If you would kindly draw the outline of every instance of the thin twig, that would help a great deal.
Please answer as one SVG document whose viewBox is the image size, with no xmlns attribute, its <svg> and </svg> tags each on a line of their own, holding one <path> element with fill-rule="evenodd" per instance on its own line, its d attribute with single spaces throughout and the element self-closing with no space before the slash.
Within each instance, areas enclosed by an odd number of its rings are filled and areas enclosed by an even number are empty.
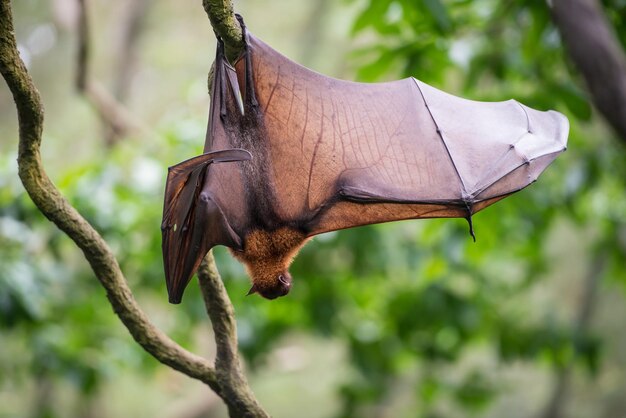
<svg viewBox="0 0 626 418">
<path fill-rule="evenodd" d="M 87 12 L 85 2 L 88 0 L 78 0 L 78 20 L 77 24 L 78 42 L 78 46 L 76 66 L 76 87 L 79 92 L 84 92 L 87 85 L 87 79 L 89 59 L 89 28 Z"/>
<path fill-rule="evenodd" d="M 123 103 L 119 101 L 100 83 L 94 80 L 88 79 L 83 93 L 95 109 L 108 131 L 105 142 L 110 146 L 115 144 L 119 139 L 129 132 L 138 130 L 146 133 L 150 131 L 143 123 L 139 122 Z"/>
<path fill-rule="evenodd" d="M 146 132 L 150 131 L 145 125 L 139 122 L 126 107 L 111 94 L 99 83 L 92 78 L 89 71 L 90 45 L 89 22 L 87 0 L 76 0 L 78 7 L 78 20 L 77 24 L 78 48 L 76 66 L 76 88 L 92 105 L 105 127 L 105 141 L 108 146 L 114 145 L 118 140 L 129 132 L 140 130 Z"/>
<path fill-rule="evenodd" d="M 118 47 L 116 49 L 118 52 L 113 88 L 113 96 L 121 103 L 126 103 L 127 96 L 131 85 L 132 77 L 137 61 L 137 46 L 149 9 L 152 3 L 148 0 L 127 0 L 125 9 L 120 22 Z"/>
</svg>

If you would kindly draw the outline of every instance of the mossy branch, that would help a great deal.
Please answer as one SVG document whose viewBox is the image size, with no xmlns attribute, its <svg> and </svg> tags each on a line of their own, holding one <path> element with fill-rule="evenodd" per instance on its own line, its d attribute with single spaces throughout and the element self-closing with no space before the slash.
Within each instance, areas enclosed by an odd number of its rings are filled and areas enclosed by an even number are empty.
<svg viewBox="0 0 626 418">
<path fill-rule="evenodd" d="M 270 416 L 260 406 L 248 384 L 242 369 L 237 348 L 236 324 L 233 307 L 224 286 L 214 260 L 212 252 L 209 252 L 203 261 L 197 273 L 201 290 L 207 311 L 212 323 L 215 335 L 217 351 L 215 363 L 217 376 L 223 391 L 222 398 L 229 399 L 227 403 L 231 416 L 252 417 L 264 418 Z"/>
<path fill-rule="evenodd" d="M 10 0 L 0 0 L 0 71 L 11 91 L 17 108 L 19 127 L 19 143 L 18 158 L 19 176 L 27 192 L 39 210 L 69 236 L 83 252 L 95 274 L 107 292 L 107 296 L 116 313 L 138 343 L 158 360 L 171 367 L 206 383 L 218 392 L 222 392 L 213 367 L 208 361 L 185 350 L 155 327 L 141 310 L 134 298 L 111 250 L 99 234 L 71 205 L 62 195 L 47 175 L 41 162 L 40 149 L 44 117 L 43 105 L 39 94 L 18 52 L 15 40 Z"/>
<path fill-rule="evenodd" d="M 257 401 L 248 384 L 242 369 L 237 348 L 236 323 L 233 308 L 216 266 L 212 252 L 208 253 L 197 272 L 201 290 L 207 311 L 212 323 L 215 334 L 217 350 L 215 365 L 218 378 L 224 388 L 223 398 L 228 398 L 236 402 L 227 402 L 230 416 L 255 417 L 269 417 Z M 224 42 L 227 59 L 233 60 L 239 56 L 243 50 L 244 46 L 241 28 L 235 16 L 231 0 L 203 0 L 203 5 L 215 32 Z M 210 87 L 214 74 L 214 66 L 212 66 L 208 78 Z"/>
<path fill-rule="evenodd" d="M 27 192 L 40 211 L 70 237 L 83 252 L 93 271 L 105 290 L 113 309 L 135 340 L 148 352 L 161 362 L 189 376 L 205 383 L 225 400 L 233 417 L 267 417 L 266 413 L 260 408 L 244 378 L 237 351 L 234 313 L 210 253 L 205 260 L 199 274 L 202 291 L 215 332 L 217 351 L 216 368 L 208 361 L 184 349 L 153 325 L 136 302 L 116 259 L 111 250 L 99 234 L 62 195 L 46 174 L 41 161 L 40 150 L 44 118 L 44 110 L 41 98 L 18 52 L 15 38 L 10 0 L 0 0 L 0 71 L 13 95 L 18 115 L 19 131 L 18 168 L 20 178 Z M 232 13 L 232 3 L 219 1 L 214 3 L 229 4 Z M 223 36 L 227 44 L 233 45 L 227 36 Z M 239 27 L 232 16 L 230 21 Z"/>
<path fill-rule="evenodd" d="M 228 60 L 232 62 L 240 55 L 244 47 L 243 37 L 241 28 L 234 14 L 234 8 L 231 0 L 203 0 L 203 5 L 213 28 L 217 35 L 224 41 L 225 47 L 225 54 Z"/>
</svg>

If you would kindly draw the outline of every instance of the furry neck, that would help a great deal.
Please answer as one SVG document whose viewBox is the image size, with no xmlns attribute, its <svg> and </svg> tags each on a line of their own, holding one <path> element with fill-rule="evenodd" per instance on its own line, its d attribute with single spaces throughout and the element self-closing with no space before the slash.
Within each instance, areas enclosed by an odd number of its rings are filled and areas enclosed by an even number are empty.
<svg viewBox="0 0 626 418">
<path fill-rule="evenodd" d="M 269 288 L 275 285 L 279 275 L 286 273 L 293 259 L 304 245 L 308 239 L 304 233 L 291 228 L 284 227 L 273 231 L 257 230 L 252 231 L 245 237 L 243 251 L 239 252 L 230 250 L 234 257 L 244 264 L 255 286 L 260 289 Z"/>
</svg>

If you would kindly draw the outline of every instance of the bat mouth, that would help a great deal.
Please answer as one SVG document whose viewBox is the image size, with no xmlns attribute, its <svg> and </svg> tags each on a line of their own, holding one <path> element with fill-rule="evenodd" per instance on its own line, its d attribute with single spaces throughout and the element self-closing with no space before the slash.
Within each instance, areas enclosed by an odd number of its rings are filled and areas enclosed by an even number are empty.
<svg viewBox="0 0 626 418">
<path fill-rule="evenodd" d="M 289 289 L 284 290 L 282 289 L 277 291 L 273 291 L 259 292 L 260 295 L 266 299 L 271 300 L 275 299 L 279 297 L 287 295 L 289 293 Z"/>
<path fill-rule="evenodd" d="M 248 294 L 257 293 L 266 299 L 272 300 L 277 298 L 288 294 L 290 290 L 292 285 L 292 281 L 291 277 L 287 274 L 280 274 L 277 279 L 275 283 L 267 287 L 259 288 L 255 285 L 252 288 Z"/>
</svg>

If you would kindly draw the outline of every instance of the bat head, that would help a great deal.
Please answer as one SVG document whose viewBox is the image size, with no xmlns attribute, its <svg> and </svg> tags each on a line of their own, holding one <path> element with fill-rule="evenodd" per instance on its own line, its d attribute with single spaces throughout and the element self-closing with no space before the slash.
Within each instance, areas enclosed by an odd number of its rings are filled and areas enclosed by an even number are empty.
<svg viewBox="0 0 626 418">
<path fill-rule="evenodd" d="M 292 285 L 292 277 L 288 271 L 285 271 L 275 276 L 273 281 L 266 281 L 254 283 L 247 295 L 258 293 L 263 297 L 271 300 L 281 296 L 284 296 L 288 294 Z"/>
<path fill-rule="evenodd" d="M 249 275 L 253 283 L 248 295 L 256 293 L 267 299 L 274 299 L 288 294 L 292 286 L 292 277 L 288 270 L 293 258 L 306 241 L 307 237 L 303 232 L 288 228 L 282 228 L 277 230 L 270 231 L 258 229 L 249 232 L 245 238 L 243 251 L 231 251 L 234 257 L 243 262 Z"/>
</svg>

